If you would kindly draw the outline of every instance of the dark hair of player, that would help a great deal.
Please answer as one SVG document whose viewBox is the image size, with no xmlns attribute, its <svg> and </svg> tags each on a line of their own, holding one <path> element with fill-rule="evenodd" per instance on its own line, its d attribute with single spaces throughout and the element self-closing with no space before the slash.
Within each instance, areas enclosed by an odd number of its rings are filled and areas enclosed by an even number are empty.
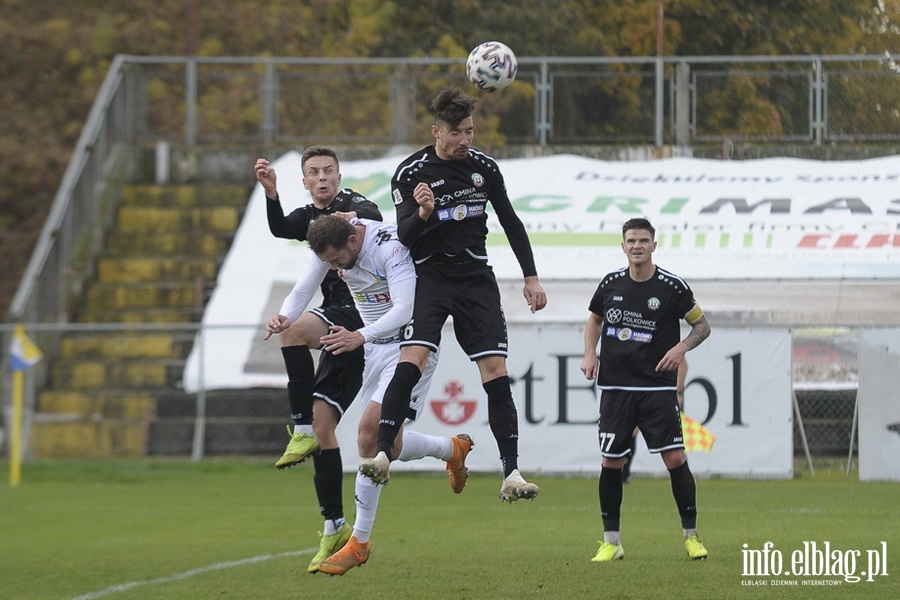
<svg viewBox="0 0 900 600">
<path fill-rule="evenodd" d="M 622 227 L 623 239 L 627 231 L 640 229 L 649 231 L 651 234 L 651 239 L 655 239 L 655 230 L 650 221 L 645 218 L 632 218 L 625 222 Z"/>
<path fill-rule="evenodd" d="M 305 173 L 305 165 L 310 158 L 321 156 L 325 156 L 333 158 L 339 170 L 339 161 L 335 151 L 328 147 L 324 146 L 316 146 L 311 146 L 305 149 L 302 155 L 301 162 L 301 170 Z"/>
<path fill-rule="evenodd" d="M 451 127 L 456 127 L 464 119 L 470 116 L 475 109 L 476 100 L 464 94 L 460 88 L 455 86 L 450 86 L 441 91 L 432 101 L 430 109 L 437 123 L 443 122 L 447 124 Z"/>
<path fill-rule="evenodd" d="M 318 255 L 324 253 L 329 247 L 339 250 L 347 244 L 350 236 L 356 234 L 356 229 L 349 221 L 334 215 L 323 215 L 310 224 L 307 236 L 308 244 L 311 250 Z"/>
</svg>

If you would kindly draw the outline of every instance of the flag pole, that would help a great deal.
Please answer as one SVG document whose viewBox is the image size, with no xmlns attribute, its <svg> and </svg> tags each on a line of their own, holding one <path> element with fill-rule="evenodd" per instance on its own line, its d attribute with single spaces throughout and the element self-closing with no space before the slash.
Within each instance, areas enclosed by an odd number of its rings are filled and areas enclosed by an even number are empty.
<svg viewBox="0 0 900 600">
<path fill-rule="evenodd" d="M 9 482 L 11 487 L 17 487 L 20 481 L 21 471 L 21 438 L 23 407 L 24 385 L 24 372 L 16 369 L 13 373 L 13 392 L 12 423 L 10 445 L 10 457 Z"/>
</svg>

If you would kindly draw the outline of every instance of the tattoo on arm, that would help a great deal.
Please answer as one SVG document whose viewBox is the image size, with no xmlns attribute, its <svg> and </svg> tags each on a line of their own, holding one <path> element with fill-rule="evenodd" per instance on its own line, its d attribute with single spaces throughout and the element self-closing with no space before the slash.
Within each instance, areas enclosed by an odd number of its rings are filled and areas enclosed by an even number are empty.
<svg viewBox="0 0 900 600">
<path fill-rule="evenodd" d="M 682 341 L 687 347 L 689 351 L 699 345 L 710 335 L 711 329 L 706 317 L 704 316 L 691 325 L 691 330 L 688 334 Z"/>
</svg>

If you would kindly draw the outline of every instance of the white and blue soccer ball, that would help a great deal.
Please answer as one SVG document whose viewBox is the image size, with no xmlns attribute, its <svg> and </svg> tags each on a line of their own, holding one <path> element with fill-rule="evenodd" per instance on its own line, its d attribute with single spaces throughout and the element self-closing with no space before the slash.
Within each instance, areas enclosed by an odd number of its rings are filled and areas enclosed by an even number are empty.
<svg viewBox="0 0 900 600">
<path fill-rule="evenodd" d="M 480 89 L 487 92 L 496 92 L 506 88 L 515 80 L 518 66 L 515 54 L 509 47 L 499 41 L 488 41 L 477 46 L 470 53 L 466 62 L 466 73 L 469 80 Z"/>
</svg>

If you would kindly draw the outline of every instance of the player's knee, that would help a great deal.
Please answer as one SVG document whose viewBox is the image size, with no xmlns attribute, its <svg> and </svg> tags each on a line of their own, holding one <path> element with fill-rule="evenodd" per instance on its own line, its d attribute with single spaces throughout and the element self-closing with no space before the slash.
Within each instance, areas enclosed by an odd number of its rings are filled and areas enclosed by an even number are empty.
<svg viewBox="0 0 900 600">
<path fill-rule="evenodd" d="M 616 469 L 622 469 L 625 465 L 627 458 L 625 457 L 614 458 L 608 457 L 603 457 L 601 463 L 603 468 Z"/>
<path fill-rule="evenodd" d="M 298 327 L 296 323 L 280 334 L 280 338 L 282 347 L 304 345 L 314 348 L 319 348 L 319 343 L 318 338 L 309 334 L 308 330 L 301 326 Z"/>
<path fill-rule="evenodd" d="M 375 456 L 377 447 L 377 429 L 363 428 L 358 433 L 358 443 L 359 455 L 362 457 L 371 457 Z"/>
<path fill-rule="evenodd" d="M 488 383 L 496 379 L 504 377 L 508 377 L 508 372 L 505 358 L 501 356 L 490 356 L 478 360 L 477 363 L 483 384 Z"/>
<path fill-rule="evenodd" d="M 662 459 L 667 469 L 671 470 L 679 467 L 686 462 L 686 456 L 683 450 L 679 449 L 673 449 L 662 453 Z"/>
<path fill-rule="evenodd" d="M 326 402 L 320 399 L 315 399 L 313 407 L 313 431 L 323 445 L 326 440 L 331 440 L 336 439 L 335 431 L 340 418 L 338 411 Z"/>
</svg>

